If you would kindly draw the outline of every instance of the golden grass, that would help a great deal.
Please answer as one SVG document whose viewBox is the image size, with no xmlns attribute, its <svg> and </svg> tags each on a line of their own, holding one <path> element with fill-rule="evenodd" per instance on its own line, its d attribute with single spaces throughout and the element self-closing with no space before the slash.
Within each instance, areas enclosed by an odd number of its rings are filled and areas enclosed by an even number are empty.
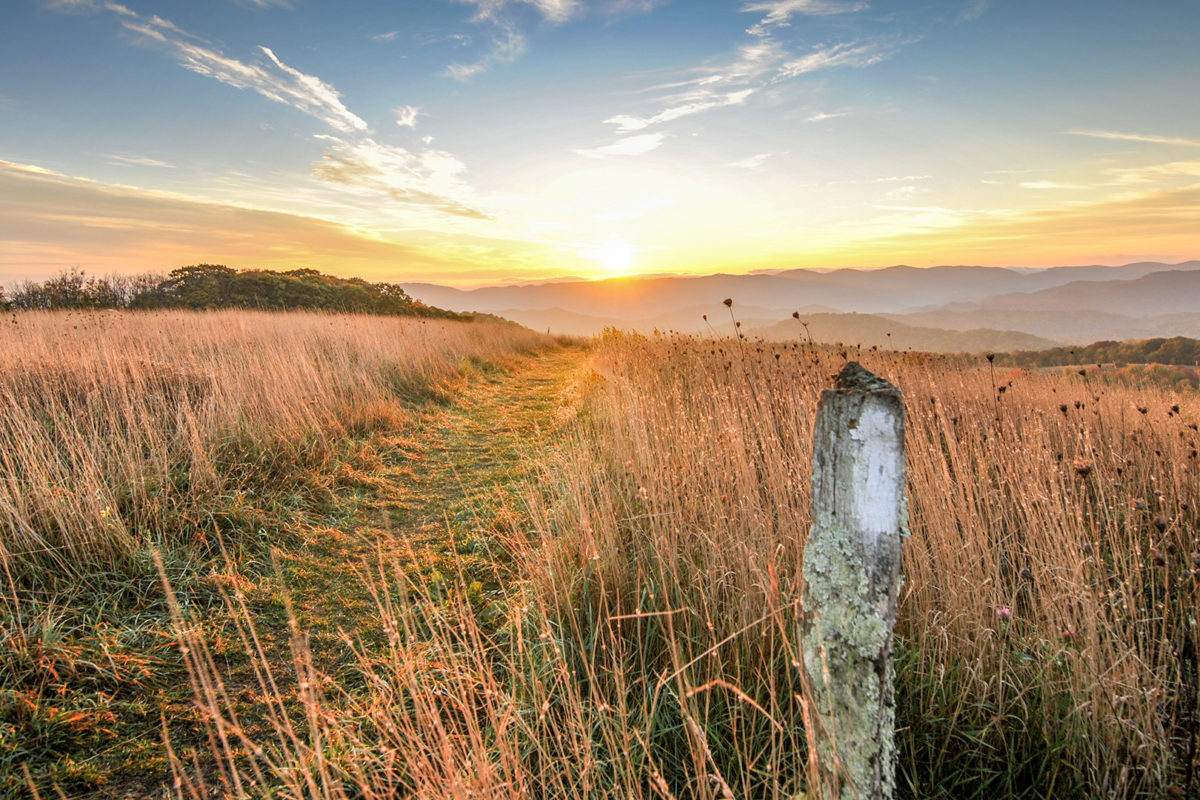
<svg viewBox="0 0 1200 800">
<path fill-rule="evenodd" d="M 1194 761 L 1197 727 L 1198 475 L 1195 451 L 1200 404 L 1194 394 L 1092 386 L 1086 377 L 1013 372 L 995 376 L 986 361 L 695 338 L 611 336 L 597 344 L 577 436 L 542 466 L 542 479 L 530 491 L 529 530 L 510 537 L 519 575 L 488 603 L 504 620 L 486 624 L 466 587 L 438 594 L 387 568 L 374 578 L 387 652 L 374 654 L 348 634 L 362 685 L 351 691 L 315 671 L 298 630 L 295 671 L 306 687 L 304 720 L 281 714 L 268 737 L 247 737 L 232 717 L 201 640 L 189 639 L 197 698 L 212 716 L 226 774 L 211 783 L 176 762 L 194 797 L 225 785 L 258 797 L 279 786 L 296 796 L 771 798 L 802 798 L 809 770 L 807 701 L 799 663 L 801 553 L 807 532 L 813 419 L 819 394 L 849 355 L 899 385 L 906 397 L 911 518 L 897 647 L 901 797 L 1182 797 L 1197 792 Z"/>
<path fill-rule="evenodd" d="M 573 566 L 604 574 L 603 585 L 633 587 L 655 578 L 672 606 L 716 630 L 699 645 L 732 647 L 747 628 L 800 596 L 798 565 L 807 530 L 813 419 L 817 400 L 848 355 L 895 382 L 905 394 L 912 537 L 906 541 L 900 621 L 902 768 L 918 793 L 978 791 L 984 769 L 951 788 L 956 758 L 991 765 L 1013 791 L 1026 781 L 1115 795 L 1162 792 L 1186 771 L 1196 734 L 1196 609 L 1200 606 L 1199 463 L 1196 456 L 1200 403 L 1195 394 L 1094 386 L 1085 375 L 993 374 L 986 361 L 695 339 L 622 337 L 609 340 L 597 354 L 606 383 L 595 441 L 602 474 L 623 474 L 622 483 L 582 476 L 572 495 L 580 535 L 558 537 Z M 685 692 L 719 678 L 734 682 L 783 715 L 788 704 L 753 690 L 772 651 L 767 648 L 722 674 L 702 675 Z"/>
<path fill-rule="evenodd" d="M 232 311 L 202 313 L 166 312 L 25 313 L 10 319 L 0 343 L 0 563 L 14 572 L 33 564 L 47 564 L 79 574 L 163 542 L 164 536 L 206 536 L 221 527 L 213 513 L 226 511 L 257 481 L 286 480 L 299 461 L 319 465 L 341 437 L 388 422 L 401 408 L 397 399 L 425 394 L 454 373 L 464 359 L 501 357 L 548 340 L 516 326 L 388 317 Z"/>
<path fill-rule="evenodd" d="M 993 371 L 986 361 L 730 340 L 612 335 L 598 342 L 576 387 L 584 399 L 572 434 L 556 452 L 538 451 L 540 479 L 500 532 L 508 553 L 485 593 L 474 573 L 432 585 L 387 563 L 368 576 L 378 615 L 347 635 L 337 680 L 316 665 L 302 630 L 293 630 L 293 663 L 281 666 L 256 639 L 254 614 L 235 593 L 227 602 L 269 710 L 265 719 L 243 720 L 201 626 L 181 614 L 177 620 L 196 699 L 209 729 L 211 754 L 172 758 L 184 796 L 658 798 L 800 798 L 810 771 L 807 708 L 799 648 L 802 549 L 809 525 L 812 428 L 818 397 L 848 356 L 896 383 L 906 396 L 911 529 L 905 548 L 897 653 L 901 797 L 1189 797 L 1199 791 L 1196 608 L 1200 607 L 1199 400 L 1195 394 L 1101 385 L 1085 375 Z M 346 434 L 387 425 L 397 393 L 423 393 L 465 357 L 500 355 L 541 340 L 508 328 L 388 319 L 234 314 L 127 316 L 23 316 L 0 350 L 0 514 L 11 532 L 3 542 L 5 562 L 30 567 L 46 551 L 64 562 L 126 553 L 240 490 L 233 464 L 286 480 L 300 460 L 317 473 L 324 453 Z"/>
</svg>

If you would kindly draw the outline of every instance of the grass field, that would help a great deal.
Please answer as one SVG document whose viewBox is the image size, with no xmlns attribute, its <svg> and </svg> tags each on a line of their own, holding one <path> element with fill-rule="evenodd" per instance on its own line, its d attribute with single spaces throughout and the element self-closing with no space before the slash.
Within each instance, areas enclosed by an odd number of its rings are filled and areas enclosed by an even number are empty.
<svg viewBox="0 0 1200 800">
<path fill-rule="evenodd" d="M 611 335 L 583 349 L 501 326 L 294 315 L 21 316 L 0 348 L 0 510 L 7 585 L 0 656 L 0 782 L 3 792 L 69 796 L 802 798 L 810 765 L 797 643 L 815 400 L 848 357 L 898 384 L 907 399 L 911 536 L 906 542 L 897 651 L 899 771 L 902 797 L 1199 797 L 1197 648 L 1200 401 L 1195 394 L 1097 384 L 1082 376 L 993 370 L 988 361 L 729 340 Z"/>
<path fill-rule="evenodd" d="M 220 593 L 231 584 L 253 589 L 258 619 L 283 632 L 280 646 L 286 659 L 287 615 L 277 573 L 320 594 L 322 575 L 338 585 L 359 586 L 342 551 L 359 546 L 360 509 L 398 517 L 424 488 L 410 480 L 430 437 L 425 425 L 430 409 L 442 410 L 461 384 L 547 343 L 544 337 L 514 326 L 380 317 L 235 312 L 22 314 L 7 322 L 0 348 L 0 555 L 5 589 L 0 598 L 0 797 L 31 780 L 48 797 L 57 783 L 71 796 L 139 796 L 168 777 L 160 721 L 186 732 L 197 721 L 159 574 L 165 571 L 187 611 L 205 616 L 210 641 L 220 649 L 229 641 Z M 320 624 L 342 623 L 351 611 L 326 614 Z M 336 609 L 344 592 L 330 594 L 322 610 Z"/>
</svg>

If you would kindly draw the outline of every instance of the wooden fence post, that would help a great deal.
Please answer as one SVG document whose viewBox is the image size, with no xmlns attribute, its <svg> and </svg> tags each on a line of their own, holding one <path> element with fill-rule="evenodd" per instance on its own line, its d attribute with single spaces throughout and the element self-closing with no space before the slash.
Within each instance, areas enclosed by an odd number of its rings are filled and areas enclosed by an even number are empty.
<svg viewBox="0 0 1200 800">
<path fill-rule="evenodd" d="M 822 392 L 815 425 L 812 488 L 812 528 L 804 550 L 804 617 L 802 639 L 804 663 L 811 692 L 810 716 L 815 726 L 820 786 L 809 787 L 810 794 L 825 798 L 843 797 L 876 800 L 893 797 L 895 780 L 893 634 L 898 594 L 902 534 L 907 526 L 903 399 L 897 388 L 851 361 L 840 372 L 835 389 Z"/>
</svg>

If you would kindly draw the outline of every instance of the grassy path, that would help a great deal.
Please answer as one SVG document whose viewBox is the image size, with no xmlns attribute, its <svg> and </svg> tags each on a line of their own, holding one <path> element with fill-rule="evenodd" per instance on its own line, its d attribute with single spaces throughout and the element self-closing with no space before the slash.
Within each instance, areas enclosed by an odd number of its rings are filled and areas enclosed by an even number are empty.
<svg viewBox="0 0 1200 800">
<path fill-rule="evenodd" d="M 381 570 L 400 569 L 409 580 L 437 590 L 472 592 L 479 601 L 506 576 L 507 538 L 524 528 L 524 494 L 540 449 L 550 446 L 575 395 L 573 389 L 584 354 L 576 348 L 556 348 L 500 364 L 472 363 L 452 385 L 422 392 L 408 404 L 396 424 L 366 437 L 335 478 L 341 488 L 326 517 L 300 527 L 295 544 L 274 550 L 275 569 L 241 586 L 285 703 L 299 710 L 298 694 L 292 674 L 288 606 L 307 637 L 316 667 L 345 688 L 358 684 L 357 657 L 345 642 L 351 638 L 363 652 L 382 651 L 387 644 L 371 589 Z M 252 733 L 265 733 L 268 711 L 251 666 L 225 619 L 216 623 L 210 641 L 229 644 L 227 651 L 219 654 L 235 710 Z M 187 731 L 203 762 L 206 758 L 197 725 Z"/>
<path fill-rule="evenodd" d="M 505 539 L 525 528 L 522 496 L 539 450 L 553 445 L 584 357 L 580 349 L 559 347 L 495 363 L 469 362 L 450 385 L 415 388 L 340 444 L 341 456 L 296 478 L 295 485 L 237 501 L 257 510 L 255 527 L 226 533 L 227 562 L 193 563 L 190 578 L 175 585 L 222 675 L 233 709 L 250 735 L 265 732 L 269 709 L 234 624 L 215 590 L 243 598 L 286 704 L 296 703 L 287 603 L 308 637 L 316 666 L 336 681 L 354 685 L 353 660 L 344 638 L 353 637 L 366 649 L 385 642 L 367 578 L 395 565 L 412 581 L 449 588 L 461 578 L 473 592 L 485 594 L 505 577 Z M 31 676 L 27 691 L 0 688 L 0 751 L 0 791 L 0 796 L 31 797 L 25 769 L 41 797 L 118 799 L 162 796 L 169 777 L 160 721 L 165 719 L 180 757 L 212 763 L 164 603 L 151 597 L 157 580 L 152 565 L 143 579 L 145 600 L 93 614 L 86 605 L 54 654 L 40 650 L 6 656 L 9 670 L 27 663 L 30 676 L 54 672 L 54 684 Z M 93 678 L 77 664 L 113 664 Z"/>
<path fill-rule="evenodd" d="M 399 430 L 381 437 L 370 460 L 372 467 L 347 477 L 357 489 L 346 499 L 346 518 L 306 531 L 302 548 L 278 555 L 301 625 L 312 633 L 317 647 L 340 639 L 339 628 L 348 631 L 371 626 L 375 603 L 364 586 L 363 573 L 377 573 L 380 564 L 398 564 L 414 579 L 437 583 L 452 581 L 457 570 L 487 586 L 504 567 L 495 563 L 506 555 L 503 539 L 522 526 L 522 497 L 536 450 L 546 446 L 559 426 L 583 354 L 578 349 L 558 348 L 501 365 L 474 365 L 461 380 L 425 400 Z"/>
</svg>

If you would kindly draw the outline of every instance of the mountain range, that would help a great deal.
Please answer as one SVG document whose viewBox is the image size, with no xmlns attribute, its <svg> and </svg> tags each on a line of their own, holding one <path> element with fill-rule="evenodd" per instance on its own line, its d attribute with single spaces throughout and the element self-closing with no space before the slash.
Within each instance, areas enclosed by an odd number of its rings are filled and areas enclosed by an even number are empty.
<svg viewBox="0 0 1200 800">
<path fill-rule="evenodd" d="M 1200 260 L 1173 264 L 1142 262 L 1118 266 L 1068 266 L 1041 268 L 950 266 L 923 268 L 897 266 L 880 269 L 786 270 L 737 275 L 626 277 L 595 281 L 567 280 L 535 284 L 462 289 L 430 284 L 403 284 L 412 298 L 449 310 L 490 312 L 536 329 L 564 334 L 591 335 L 609 326 L 640 331 L 673 330 L 688 333 L 730 334 L 737 320 L 743 333 L 771 338 L 802 336 L 821 341 L 938 351 L 971 351 L 1026 349 L 1095 341 L 1177 335 L 1200 336 Z M 798 311 L 807 331 L 790 315 Z M 732 309 L 722 306 L 725 298 L 733 299 Z"/>
</svg>

